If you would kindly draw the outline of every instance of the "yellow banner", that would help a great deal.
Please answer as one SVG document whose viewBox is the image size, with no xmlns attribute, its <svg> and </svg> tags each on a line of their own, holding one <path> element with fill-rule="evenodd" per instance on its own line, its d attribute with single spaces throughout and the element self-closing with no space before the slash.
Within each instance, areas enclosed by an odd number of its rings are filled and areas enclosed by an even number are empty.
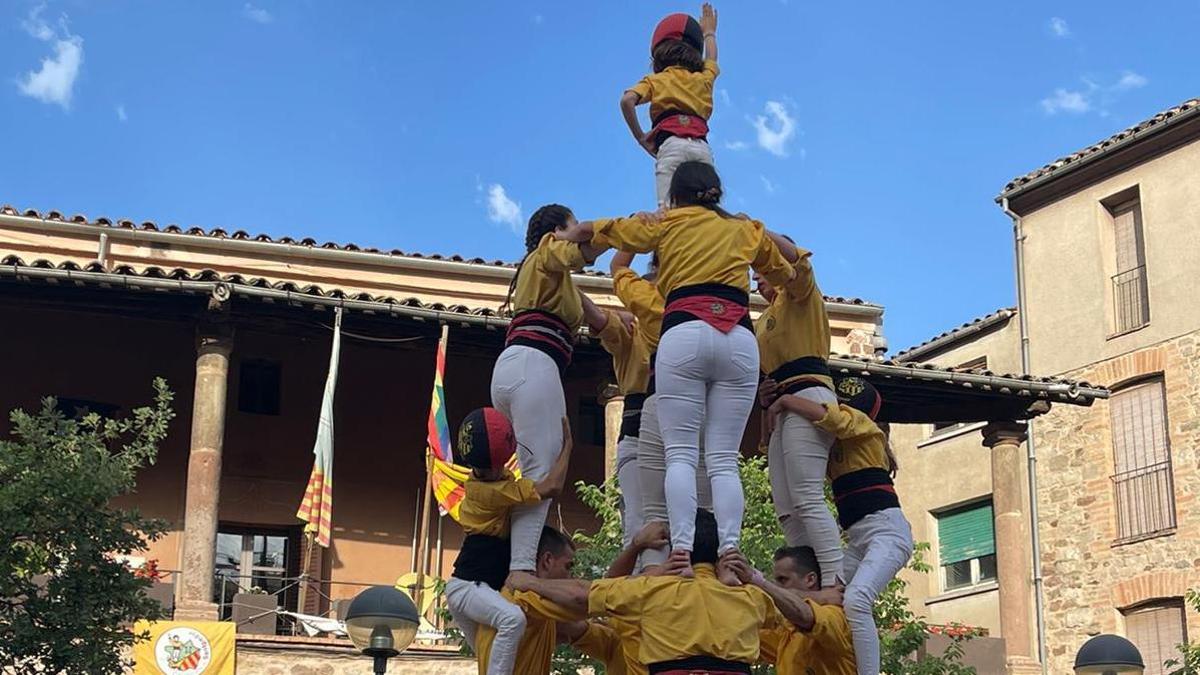
<svg viewBox="0 0 1200 675">
<path fill-rule="evenodd" d="M 133 649 L 134 675 L 235 675 L 235 624 L 231 622 L 208 622 L 202 621 L 174 622 L 170 621 L 154 622 L 138 621 L 134 626 L 135 635 L 149 632 L 149 639 L 136 643 Z"/>
</svg>

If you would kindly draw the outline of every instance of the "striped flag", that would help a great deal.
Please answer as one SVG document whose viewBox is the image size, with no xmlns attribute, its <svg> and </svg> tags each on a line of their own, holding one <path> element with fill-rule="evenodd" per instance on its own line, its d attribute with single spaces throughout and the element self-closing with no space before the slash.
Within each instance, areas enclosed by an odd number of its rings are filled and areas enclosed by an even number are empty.
<svg viewBox="0 0 1200 675">
<path fill-rule="evenodd" d="M 332 510 L 333 413 L 333 402 L 337 379 L 340 351 L 342 310 L 339 306 L 336 310 L 335 322 L 329 369 L 324 391 L 316 439 L 313 450 L 314 464 L 305 493 L 297 514 L 298 519 L 306 522 L 305 532 L 315 536 L 316 543 L 327 549 L 330 545 Z"/>
<path fill-rule="evenodd" d="M 459 521 L 459 508 L 465 492 L 463 485 L 471 473 L 471 468 L 455 464 L 446 413 L 443 382 L 448 338 L 448 331 L 444 330 L 437 348 L 433 389 L 427 427 L 427 457 L 432 489 L 442 515 L 450 515 L 455 521 Z M 515 453 L 507 466 L 514 474 L 520 476 Z"/>
</svg>

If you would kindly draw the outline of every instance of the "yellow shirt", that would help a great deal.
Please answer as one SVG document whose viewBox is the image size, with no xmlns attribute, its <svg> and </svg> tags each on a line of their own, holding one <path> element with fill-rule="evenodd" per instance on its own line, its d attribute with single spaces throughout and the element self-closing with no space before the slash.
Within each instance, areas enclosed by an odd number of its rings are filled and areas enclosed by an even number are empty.
<svg viewBox="0 0 1200 675">
<path fill-rule="evenodd" d="M 889 470 L 890 466 L 885 449 L 886 439 L 884 433 L 867 415 L 856 409 L 843 404 L 826 404 L 827 413 L 821 420 L 814 422 L 816 426 L 834 435 L 837 439 L 830 453 L 827 472 L 830 479 L 834 480 L 843 475 L 864 469 L 873 468 Z"/>
<path fill-rule="evenodd" d="M 613 356 L 613 364 L 618 386 L 622 394 L 643 393 L 647 391 L 649 376 L 649 359 L 651 350 L 639 326 L 631 333 L 615 312 L 605 310 L 609 320 L 599 335 L 602 346 Z"/>
<path fill-rule="evenodd" d="M 500 537 L 508 537 L 510 527 L 510 512 L 513 506 L 538 503 L 541 499 L 533 482 L 527 478 L 515 479 L 511 473 L 507 473 L 503 479 L 495 481 L 482 481 L 470 476 L 464 484 L 464 496 L 460 506 L 459 521 L 466 534 L 479 534 Z"/>
<path fill-rule="evenodd" d="M 638 94 L 641 102 L 650 101 L 650 120 L 655 120 L 663 111 L 676 111 L 694 114 L 706 120 L 711 117 L 713 106 L 713 91 L 715 80 L 720 71 L 716 61 L 704 61 L 704 66 L 702 72 L 693 72 L 681 66 L 671 66 L 660 72 L 647 75 L 627 90 Z"/>
<path fill-rule="evenodd" d="M 513 313 L 531 309 L 537 309 L 552 313 L 564 321 L 574 333 L 583 322 L 582 304 L 570 273 L 582 270 L 587 264 L 577 243 L 556 240 L 551 232 L 540 240 L 538 247 L 527 256 L 522 264 L 512 298 Z"/>
<path fill-rule="evenodd" d="M 824 297 L 817 286 L 810 259 L 811 252 L 799 249 L 800 258 L 794 266 L 795 276 L 789 284 L 778 288 L 776 298 L 760 316 L 755 325 L 759 348 L 761 370 L 768 375 L 789 362 L 806 357 L 816 357 L 826 362 L 830 353 L 830 330 Z M 832 379 L 826 374 L 806 374 L 788 376 L 778 383 L 783 387 L 806 380 L 816 381 L 832 389 Z"/>
<path fill-rule="evenodd" d="M 810 631 L 800 631 L 788 622 L 771 630 L 765 630 L 760 635 L 762 646 L 762 660 L 776 665 L 776 675 L 856 675 L 857 671 L 851 634 L 844 612 L 840 607 L 820 605 L 806 600 L 814 613 L 815 623 Z"/>
<path fill-rule="evenodd" d="M 759 657 L 759 630 L 773 628 L 781 622 L 771 598 L 754 586 L 728 587 L 717 579 L 712 565 L 695 565 L 695 579 L 686 579 L 678 576 L 628 577 L 593 581 L 589 593 L 589 614 L 593 616 L 607 615 L 617 620 L 628 622 L 637 629 L 641 641 L 637 660 L 646 665 L 700 655 L 753 664 Z"/>
<path fill-rule="evenodd" d="M 614 293 L 626 308 L 637 320 L 638 330 L 652 352 L 657 348 L 665 305 L 663 297 L 653 283 L 641 277 L 627 267 L 617 271 L 613 278 Z"/>
<path fill-rule="evenodd" d="M 613 628 L 595 621 L 588 621 L 586 632 L 570 644 L 585 655 L 602 662 L 608 675 L 625 675 L 629 672 L 626 667 L 626 661 L 620 638 Z M 644 668 L 641 672 L 646 672 Z"/>
<path fill-rule="evenodd" d="M 636 217 L 594 221 L 593 243 L 602 247 L 611 246 L 624 251 L 643 253 L 657 250 L 659 257 L 659 270 L 656 284 L 661 296 L 667 298 L 671 291 L 681 287 L 707 283 L 721 284 L 750 292 L 749 268 L 753 267 L 774 285 L 782 287 L 793 279 L 793 268 L 766 234 L 763 224 L 754 220 L 735 218 L 726 219 L 713 210 L 700 206 L 687 206 L 669 210 L 658 223 L 648 222 Z"/>
<path fill-rule="evenodd" d="M 532 592 L 522 591 L 515 593 L 506 587 L 501 593 L 504 598 L 515 604 L 523 610 L 527 619 L 526 627 L 518 647 L 513 673 L 540 675 L 549 673 L 552 658 L 556 643 L 556 622 L 577 621 L 580 617 Z M 486 674 L 490 656 L 490 652 L 496 633 L 494 628 L 485 624 L 479 624 L 477 632 L 475 651 L 480 675 Z"/>
</svg>

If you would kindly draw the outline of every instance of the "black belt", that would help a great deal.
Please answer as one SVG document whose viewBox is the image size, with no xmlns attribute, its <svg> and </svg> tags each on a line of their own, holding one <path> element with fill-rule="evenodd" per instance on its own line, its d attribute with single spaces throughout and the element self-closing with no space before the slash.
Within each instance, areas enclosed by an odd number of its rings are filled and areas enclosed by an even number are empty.
<svg viewBox="0 0 1200 675">
<path fill-rule="evenodd" d="M 807 356 L 788 361 L 768 374 L 770 378 L 781 384 L 786 382 L 790 379 L 801 378 L 805 376 L 822 376 L 826 378 L 831 378 L 831 373 L 826 359 L 818 356 Z M 799 391 L 815 386 L 822 386 L 829 388 L 828 384 L 812 379 L 799 379 L 794 382 L 788 383 L 780 393 L 785 394 L 793 394 Z"/>
<path fill-rule="evenodd" d="M 738 305 L 742 307 L 749 307 L 749 296 L 748 292 L 735 287 L 717 283 L 705 283 L 679 287 L 669 292 L 664 304 L 668 306 L 674 301 L 696 296 L 714 296 Z M 670 328 L 688 322 L 702 319 L 688 312 L 680 311 L 667 311 L 664 315 L 660 334 L 660 338 Z M 753 324 L 748 313 L 738 324 L 754 332 Z"/>
<path fill-rule="evenodd" d="M 653 663 L 648 665 L 648 670 L 652 675 L 682 673 L 689 674 L 694 673 L 751 674 L 750 664 L 704 655 L 681 658 L 669 661 Z"/>
</svg>

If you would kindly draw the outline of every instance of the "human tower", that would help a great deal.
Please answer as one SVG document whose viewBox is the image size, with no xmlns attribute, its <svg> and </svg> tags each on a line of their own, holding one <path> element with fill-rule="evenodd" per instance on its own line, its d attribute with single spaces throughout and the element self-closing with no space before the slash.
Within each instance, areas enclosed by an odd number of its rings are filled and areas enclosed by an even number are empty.
<svg viewBox="0 0 1200 675">
<path fill-rule="evenodd" d="M 582 222 L 562 204 L 543 205 L 529 219 L 524 257 L 515 272 L 506 303 L 513 316 L 491 380 L 492 407 L 471 412 L 456 437 L 456 460 L 472 469 L 460 509 L 466 538 L 445 591 L 449 610 L 478 658 L 480 674 L 548 674 L 555 643 L 567 642 L 605 662 L 610 673 L 749 673 L 754 663 L 773 662 L 779 673 L 879 674 L 879 636 L 871 614 L 874 600 L 912 554 L 912 536 L 892 483 L 896 467 L 888 445 L 886 426 L 874 421 L 882 405 L 878 392 L 860 377 L 834 378 L 828 366 L 831 332 L 809 252 L 745 214 L 731 214 L 721 206 L 723 190 L 707 140 L 717 66 L 717 13 L 706 3 L 698 20 L 685 14 L 668 15 L 655 28 L 650 45 L 654 70 L 623 93 L 620 108 L 636 141 L 654 158 L 658 212 Z M 617 458 L 625 547 L 603 580 L 570 579 L 574 551 L 569 539 L 545 524 L 549 506 L 562 490 L 572 446 L 561 377 L 571 362 L 576 333 L 585 323 L 610 353 L 625 407 Z M 787 542 L 769 575 L 753 569 L 738 550 L 745 502 L 737 464 L 744 430 L 755 404 L 761 407 L 773 500 Z M 571 278 L 611 248 L 613 289 L 625 310 L 602 310 L 576 288 Z M 749 315 L 750 272 L 768 306 L 755 323 Z M 631 266 L 637 254 L 652 254 L 647 273 L 640 276 Z M 636 108 L 648 103 L 653 127 L 643 131 Z M 515 452 L 523 476 L 519 480 L 504 468 Z M 836 521 L 824 501 L 827 479 L 837 507 Z"/>
</svg>

